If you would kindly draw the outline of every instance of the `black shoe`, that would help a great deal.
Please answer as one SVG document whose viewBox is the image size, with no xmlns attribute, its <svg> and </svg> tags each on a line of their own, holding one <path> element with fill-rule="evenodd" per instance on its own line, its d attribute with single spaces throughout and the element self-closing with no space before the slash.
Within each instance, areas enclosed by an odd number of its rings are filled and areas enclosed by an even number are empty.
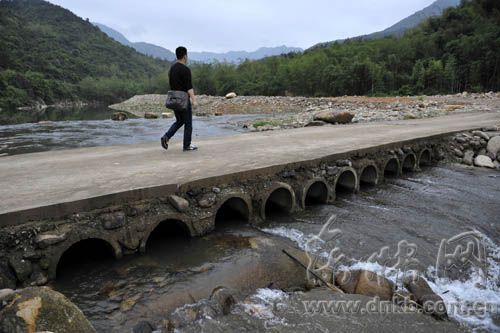
<svg viewBox="0 0 500 333">
<path fill-rule="evenodd" d="M 166 150 L 168 150 L 169 145 L 168 144 L 169 140 L 165 137 L 162 137 L 161 140 L 161 146 Z"/>
<path fill-rule="evenodd" d="M 184 148 L 184 151 L 194 151 L 198 150 L 198 147 L 194 145 L 191 144 L 190 146 Z"/>
</svg>

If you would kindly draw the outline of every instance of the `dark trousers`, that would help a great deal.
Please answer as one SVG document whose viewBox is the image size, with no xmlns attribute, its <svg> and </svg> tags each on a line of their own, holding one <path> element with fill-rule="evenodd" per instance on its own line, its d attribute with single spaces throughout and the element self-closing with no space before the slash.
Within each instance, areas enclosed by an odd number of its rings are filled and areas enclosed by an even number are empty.
<svg viewBox="0 0 500 333">
<path fill-rule="evenodd" d="M 183 111 L 174 111 L 175 116 L 176 120 L 171 126 L 165 135 L 166 139 L 171 139 L 179 129 L 183 126 L 185 126 L 184 131 L 184 140 L 183 144 L 184 148 L 188 148 L 191 144 L 192 138 L 192 109 L 191 102 L 189 102 L 187 110 Z"/>
</svg>

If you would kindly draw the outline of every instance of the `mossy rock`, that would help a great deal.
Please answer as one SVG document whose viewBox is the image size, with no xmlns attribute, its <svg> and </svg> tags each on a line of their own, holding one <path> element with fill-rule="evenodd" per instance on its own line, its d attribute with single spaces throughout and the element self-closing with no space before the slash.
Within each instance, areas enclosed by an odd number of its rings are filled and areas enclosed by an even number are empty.
<svg viewBox="0 0 500 333">
<path fill-rule="evenodd" d="M 47 287 L 40 288 L 28 288 L 17 291 L 0 300 L 0 332 L 5 333 L 31 333 L 47 331 L 58 333 L 70 332 L 75 333 L 95 333 L 96 331 L 78 307 L 71 302 L 63 295 Z"/>
</svg>

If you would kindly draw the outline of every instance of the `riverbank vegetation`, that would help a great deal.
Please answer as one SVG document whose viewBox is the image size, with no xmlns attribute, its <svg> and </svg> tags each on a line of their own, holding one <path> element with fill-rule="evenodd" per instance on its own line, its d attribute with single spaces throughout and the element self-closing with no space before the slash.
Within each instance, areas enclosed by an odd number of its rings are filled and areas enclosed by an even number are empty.
<svg viewBox="0 0 500 333">
<path fill-rule="evenodd" d="M 464 2 L 460 7 L 447 10 L 442 17 L 433 18 L 399 38 L 391 37 L 374 40 L 351 40 L 305 51 L 256 61 L 246 61 L 238 65 L 226 63 L 196 64 L 192 65 L 194 83 L 198 94 L 223 95 L 234 90 L 240 95 L 290 95 L 294 96 L 393 95 L 444 94 L 466 91 L 500 91 L 500 3 L 496 0 L 474 0 Z M 145 56 L 110 39 L 95 26 L 62 8 L 41 0 L 0 1 L 0 107 L 15 107 L 41 100 L 48 104 L 63 100 L 98 101 L 111 104 L 138 94 L 165 93 L 168 89 L 167 71 L 170 63 Z"/>
</svg>

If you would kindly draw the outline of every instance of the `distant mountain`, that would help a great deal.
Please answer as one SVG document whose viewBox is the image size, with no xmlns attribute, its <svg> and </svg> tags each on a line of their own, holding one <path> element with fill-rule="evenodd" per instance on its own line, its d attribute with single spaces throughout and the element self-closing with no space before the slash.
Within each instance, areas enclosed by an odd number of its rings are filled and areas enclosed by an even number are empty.
<svg viewBox="0 0 500 333">
<path fill-rule="evenodd" d="M 459 6 L 462 0 L 438 0 L 427 7 L 398 22 L 392 26 L 384 30 L 367 35 L 359 36 L 351 39 L 361 39 L 368 40 L 387 37 L 390 36 L 402 36 L 407 31 L 416 27 L 429 18 L 439 16 L 448 8 Z M 336 40 L 338 41 L 321 43 L 314 46 L 311 48 L 325 47 L 335 42 L 341 42 L 345 40 Z"/>
<path fill-rule="evenodd" d="M 304 51 L 300 48 L 282 46 L 277 47 L 263 47 L 253 52 L 241 51 L 232 51 L 224 53 L 206 52 L 189 52 L 189 56 L 192 61 L 201 62 L 212 62 L 217 61 L 224 62 L 224 61 L 236 63 L 246 59 L 254 60 L 258 60 L 266 57 L 273 56 L 295 52 L 300 52 Z M 131 42 L 121 33 L 105 25 L 98 23 L 93 23 L 110 37 L 123 44 L 124 45 L 129 46 L 141 53 L 165 60 L 175 60 L 175 54 L 171 51 L 162 47 L 153 44 L 138 42 Z"/>
<path fill-rule="evenodd" d="M 124 35 L 117 31 L 105 25 L 98 23 L 94 23 L 99 29 L 105 33 L 111 38 L 126 46 L 134 48 L 137 52 L 157 58 L 164 60 L 171 61 L 175 61 L 175 54 L 171 51 L 162 47 L 153 44 L 142 42 L 132 42 L 127 39 Z"/>
<path fill-rule="evenodd" d="M 190 52 L 190 59 L 201 62 L 225 61 L 230 62 L 240 62 L 245 59 L 254 60 L 258 60 L 267 57 L 280 55 L 295 52 L 301 52 L 304 50 L 300 48 L 290 47 L 284 46 L 272 47 L 262 47 L 257 50 L 252 52 L 242 51 L 232 51 L 224 53 L 204 52 Z"/>
</svg>

